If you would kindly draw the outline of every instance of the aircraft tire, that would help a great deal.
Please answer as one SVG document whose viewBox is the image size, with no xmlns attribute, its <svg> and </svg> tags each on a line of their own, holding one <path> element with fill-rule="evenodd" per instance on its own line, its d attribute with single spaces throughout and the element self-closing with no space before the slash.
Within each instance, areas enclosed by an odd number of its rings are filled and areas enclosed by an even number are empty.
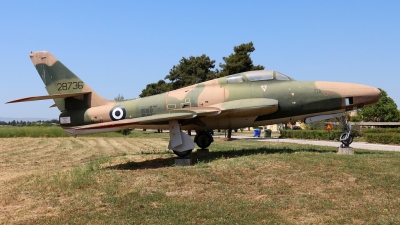
<svg viewBox="0 0 400 225">
<path fill-rule="evenodd" d="M 178 151 L 173 150 L 174 154 L 175 154 L 180 157 L 185 157 L 191 154 L 192 150 L 188 150 L 180 152 Z"/>
<path fill-rule="evenodd" d="M 349 139 L 346 139 L 342 141 L 341 141 L 345 146 L 349 146 L 353 141 L 353 138 L 350 134 L 348 138 Z M 340 138 L 345 138 L 343 137 L 347 134 L 343 133 Z"/>
<path fill-rule="evenodd" d="M 204 149 L 210 146 L 213 141 L 213 138 L 210 133 L 203 131 L 198 133 L 197 133 L 195 137 L 195 143 L 202 149 Z"/>
</svg>

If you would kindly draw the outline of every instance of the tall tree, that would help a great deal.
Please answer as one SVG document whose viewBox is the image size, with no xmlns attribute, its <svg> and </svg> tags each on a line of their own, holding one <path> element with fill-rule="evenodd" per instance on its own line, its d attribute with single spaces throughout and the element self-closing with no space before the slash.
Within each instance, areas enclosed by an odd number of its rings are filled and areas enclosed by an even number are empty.
<svg viewBox="0 0 400 225">
<path fill-rule="evenodd" d="M 220 63 L 219 66 L 220 66 L 222 70 L 221 71 L 218 75 L 218 77 L 222 77 L 233 74 L 254 70 L 263 70 L 264 66 L 260 65 L 254 66 L 251 58 L 250 55 L 255 49 L 255 48 L 252 42 L 248 42 L 250 43 L 245 43 L 234 47 L 234 53 L 230 55 L 228 56 L 230 57 L 223 57 L 223 59 L 225 63 Z"/>
<path fill-rule="evenodd" d="M 264 66 L 260 65 L 254 66 L 249 54 L 255 50 L 253 43 L 249 41 L 249 43 L 233 47 L 235 52 L 228 57 L 223 57 L 225 64 L 219 64 L 223 71 L 214 70 L 215 66 L 215 60 L 212 60 L 204 54 L 200 56 L 191 56 L 188 58 L 182 57 L 178 64 L 173 66 L 168 75 L 162 80 L 160 80 L 156 83 L 149 83 L 139 96 L 144 97 L 162 93 L 209 80 L 216 78 L 247 71 L 256 70 L 263 70 Z M 170 83 L 164 81 L 169 79 Z"/>
<path fill-rule="evenodd" d="M 374 122 L 398 122 L 400 118 L 399 117 L 399 111 L 397 110 L 397 106 L 393 99 L 389 97 L 385 91 L 381 89 L 379 89 L 381 92 L 381 97 L 379 101 L 375 104 L 370 106 L 368 106 L 359 110 L 358 114 L 361 118 L 362 121 L 367 122 L 371 121 Z"/>
<path fill-rule="evenodd" d="M 198 83 L 215 78 L 216 72 L 212 70 L 215 66 L 215 60 L 212 60 L 204 54 L 197 57 L 191 56 L 188 58 L 183 57 L 180 61 L 178 65 L 174 65 L 167 76 L 164 78 L 170 80 L 172 84 L 172 88 L 173 90 Z"/>
<path fill-rule="evenodd" d="M 144 97 L 158 94 L 177 89 L 216 78 L 216 71 L 212 70 L 215 66 L 215 60 L 212 60 L 204 54 L 197 57 L 191 56 L 188 58 L 182 57 L 178 65 L 174 65 L 164 80 L 160 80 L 156 83 L 149 83 L 139 96 Z M 169 80 L 172 82 L 168 83 L 165 80 Z"/>
<path fill-rule="evenodd" d="M 170 83 L 166 83 L 164 80 L 160 80 L 156 83 L 151 83 L 147 85 L 145 89 L 142 90 L 142 92 L 139 96 L 139 97 L 143 97 L 150 96 L 162 93 L 167 92 L 171 90 L 171 85 Z"/>
</svg>

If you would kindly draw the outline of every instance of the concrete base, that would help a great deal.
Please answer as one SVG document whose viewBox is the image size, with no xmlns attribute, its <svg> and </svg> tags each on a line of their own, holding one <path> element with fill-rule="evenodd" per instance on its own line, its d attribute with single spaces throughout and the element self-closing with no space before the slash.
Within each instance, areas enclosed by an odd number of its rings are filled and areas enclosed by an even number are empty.
<svg viewBox="0 0 400 225">
<path fill-rule="evenodd" d="M 207 156 L 209 153 L 209 149 L 197 149 L 196 152 L 198 156 Z"/>
<path fill-rule="evenodd" d="M 349 155 L 353 155 L 354 153 L 354 152 L 353 148 L 349 147 L 339 147 L 338 150 L 337 154 L 338 152 L 338 154 Z"/>
<path fill-rule="evenodd" d="M 175 164 L 178 166 L 190 166 L 192 163 L 192 159 L 189 157 L 186 157 L 182 158 L 175 158 Z"/>
</svg>

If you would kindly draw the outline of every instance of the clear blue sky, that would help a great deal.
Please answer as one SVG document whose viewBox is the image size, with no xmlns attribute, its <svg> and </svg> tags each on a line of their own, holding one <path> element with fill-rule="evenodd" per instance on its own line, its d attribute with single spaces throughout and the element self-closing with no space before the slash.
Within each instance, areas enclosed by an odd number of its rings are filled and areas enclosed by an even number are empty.
<svg viewBox="0 0 400 225">
<path fill-rule="evenodd" d="M 166 76 L 173 65 L 177 65 L 182 57 L 197 56 L 205 54 L 216 61 L 217 68 L 222 58 L 232 53 L 235 46 L 252 41 L 257 49 L 251 55 L 255 65 L 262 64 L 268 69 L 277 70 L 298 80 L 315 80 L 348 82 L 366 84 L 384 89 L 400 107 L 400 1 L 250 1 L 160 1 L 0 1 L 0 80 L 1 84 L 0 107 L 0 117 L 21 117 L 58 118 L 58 109 L 48 107 L 53 104 L 52 100 L 13 104 L 4 104 L 5 102 L 19 98 L 47 94 L 43 84 L 29 58 L 30 51 L 48 50 L 64 64 L 105 98 L 112 99 L 121 93 L 125 98 L 136 98 L 148 83 L 156 82 Z"/>
</svg>

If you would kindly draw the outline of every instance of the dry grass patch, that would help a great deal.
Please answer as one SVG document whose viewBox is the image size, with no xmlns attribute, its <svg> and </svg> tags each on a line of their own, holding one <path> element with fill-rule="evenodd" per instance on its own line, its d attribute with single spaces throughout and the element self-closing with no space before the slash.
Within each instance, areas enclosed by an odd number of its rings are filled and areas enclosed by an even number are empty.
<svg viewBox="0 0 400 225">
<path fill-rule="evenodd" d="M 296 224 L 300 223 L 311 224 L 397 224 L 400 219 L 400 175 L 399 154 L 367 151 L 357 151 L 355 156 L 334 155 L 334 148 L 237 140 L 227 142 L 216 139 L 207 155 L 193 152 L 194 165 L 189 167 L 174 166 L 174 156 L 166 148 L 168 141 L 168 134 L 157 134 L 157 137 L 123 138 L 87 137 L 71 138 L 20 138 L 2 139 L 0 146 L 1 161 L 0 166 L 0 222 L 7 224 L 174 224 L 180 223 L 216 224 Z"/>
</svg>

